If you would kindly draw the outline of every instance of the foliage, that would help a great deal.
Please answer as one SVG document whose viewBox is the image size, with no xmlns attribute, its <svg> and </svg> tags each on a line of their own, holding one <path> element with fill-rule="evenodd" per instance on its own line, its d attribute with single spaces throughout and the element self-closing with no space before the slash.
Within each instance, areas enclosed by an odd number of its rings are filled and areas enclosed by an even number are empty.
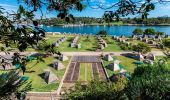
<svg viewBox="0 0 170 100">
<path fill-rule="evenodd" d="M 170 99 L 170 91 L 169 93 L 170 87 L 170 81 L 169 68 L 168 68 L 164 65 L 155 64 L 153 65 L 143 65 L 136 68 L 132 76 L 132 79 L 129 81 L 126 93 L 127 94 L 129 99 L 132 100 L 130 99 L 136 100 L 134 99 L 147 100 L 166 100 Z"/>
<path fill-rule="evenodd" d="M 148 44 L 142 42 L 140 43 L 136 44 L 138 45 L 133 45 L 132 48 L 134 51 L 142 53 L 147 53 L 151 51 L 151 49 Z"/>
<path fill-rule="evenodd" d="M 166 58 L 170 58 L 170 39 L 164 39 L 162 42 L 163 47 L 164 46 L 163 52 L 166 56 Z"/>
<path fill-rule="evenodd" d="M 145 35 L 155 35 L 156 33 L 154 29 L 152 28 L 147 28 L 144 32 Z"/>
<path fill-rule="evenodd" d="M 101 19 L 99 18 L 84 17 L 74 17 L 75 20 L 73 20 L 75 21 L 71 20 L 68 22 L 65 21 L 65 20 L 58 18 L 53 18 L 41 19 L 37 21 L 40 21 L 41 24 L 46 25 L 55 25 L 53 26 L 68 24 L 69 23 L 78 24 L 82 23 L 80 24 L 88 24 L 101 23 Z"/>
<path fill-rule="evenodd" d="M 107 34 L 109 34 L 105 31 L 103 30 L 99 32 L 98 35 L 101 35 L 106 37 Z"/>
<path fill-rule="evenodd" d="M 13 43 L 17 45 L 19 50 L 20 51 L 24 51 L 26 50 L 28 46 L 37 47 L 38 42 L 44 38 L 45 36 L 45 31 L 42 29 L 38 27 L 38 22 L 36 21 L 31 21 L 33 22 L 33 26 L 30 26 L 26 24 L 22 24 L 25 22 L 32 19 L 33 17 L 31 12 L 24 10 L 25 9 L 21 6 L 19 6 L 19 9 L 17 13 L 12 15 L 12 18 L 15 20 L 10 20 L 9 15 L 6 16 L 4 15 L 5 13 L 0 14 L 0 25 L 1 23 L 0 29 L 1 27 L 0 34 L 1 41 L 4 45 L 5 43 L 5 47 L 10 47 L 10 44 Z M 2 10 L 0 11 L 4 12 L 4 10 Z M 19 24 L 14 24 L 14 23 L 18 23 Z"/>
<path fill-rule="evenodd" d="M 78 100 L 82 100 L 80 99 L 87 100 L 96 100 L 101 99 L 99 100 L 108 99 L 120 99 L 123 92 L 123 90 L 127 82 L 128 81 L 124 78 L 119 79 L 116 83 L 115 81 L 115 83 L 104 81 L 95 80 L 90 82 L 87 86 L 83 85 L 82 85 L 79 83 L 76 84 L 74 88 L 75 89 L 72 89 L 65 94 L 64 93 L 64 97 L 65 99 Z"/>
<path fill-rule="evenodd" d="M 158 31 L 157 30 L 156 35 L 165 35 L 165 33 L 163 32 Z"/>
<path fill-rule="evenodd" d="M 121 49 L 124 50 L 132 50 L 132 46 L 130 45 L 128 45 L 124 43 L 119 43 Z"/>
<path fill-rule="evenodd" d="M 71 20 L 68 22 L 65 21 L 65 20 L 58 18 L 49 18 L 37 20 L 39 23 L 40 21 L 40 24 L 48 25 L 49 26 L 54 25 L 54 26 L 66 24 L 71 23 L 75 24 L 79 24 L 80 22 L 84 24 L 106 24 L 102 22 L 108 22 L 106 21 L 110 19 L 108 19 L 106 20 L 103 15 L 103 18 L 99 18 L 87 17 L 74 17 L 75 20 L 73 20 L 75 21 Z M 118 22 L 114 20 L 109 20 L 111 21 L 107 24 L 113 25 L 132 24 L 137 24 L 141 25 L 139 24 L 143 25 L 141 24 L 150 25 L 166 25 L 170 24 L 170 18 L 168 17 L 159 17 L 155 18 L 150 18 L 143 20 L 140 18 L 123 18 L 119 19 L 122 20 Z"/>
<path fill-rule="evenodd" d="M 170 24 L 170 17 L 166 16 L 161 16 L 163 17 L 148 18 L 143 20 L 142 18 L 135 18 L 137 17 L 133 18 L 126 18 L 120 19 L 124 22 L 122 23 L 135 24 L 144 25 L 142 24 L 147 25 L 166 25 Z"/>
<path fill-rule="evenodd" d="M 109 27 L 110 25 L 110 24 L 113 20 L 112 19 L 112 15 L 110 13 L 106 12 L 105 12 L 103 16 L 103 20 L 107 23 L 108 23 Z"/>
<path fill-rule="evenodd" d="M 170 39 L 164 39 L 163 41 L 163 45 L 166 47 L 170 48 Z"/>
<path fill-rule="evenodd" d="M 25 80 L 20 76 L 18 71 L 14 70 L 15 71 L 9 71 L 11 72 L 4 73 L 0 75 L 0 99 L 3 100 L 8 100 L 13 99 L 17 97 L 18 99 L 21 98 L 21 95 L 27 94 L 25 93 L 31 90 L 31 83 L 29 82 L 26 81 L 28 80 Z"/>
<path fill-rule="evenodd" d="M 74 10 L 81 11 L 85 8 L 85 4 L 84 6 L 81 1 L 83 0 L 18 0 L 19 2 L 23 2 L 30 8 L 31 12 L 37 12 L 35 11 L 40 10 L 41 12 L 42 8 L 42 7 L 46 7 L 47 10 L 51 12 L 54 11 L 58 12 L 57 18 L 58 17 L 62 19 L 65 19 L 68 23 L 70 20 L 74 20 L 74 18 L 72 14 L 69 14 L 69 10 Z"/>
<path fill-rule="evenodd" d="M 140 28 L 136 28 L 133 32 L 134 35 L 142 35 L 143 34 L 143 30 Z"/>
</svg>

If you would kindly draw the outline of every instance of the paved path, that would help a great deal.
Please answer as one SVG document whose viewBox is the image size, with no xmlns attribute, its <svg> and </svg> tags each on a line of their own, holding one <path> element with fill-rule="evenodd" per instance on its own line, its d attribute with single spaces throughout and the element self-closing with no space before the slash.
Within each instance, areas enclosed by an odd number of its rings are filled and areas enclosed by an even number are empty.
<svg viewBox="0 0 170 100">
<path fill-rule="evenodd" d="M 129 51 L 124 51 L 122 52 L 60 52 L 63 54 L 69 56 L 74 56 L 72 55 L 76 56 L 74 55 L 78 56 L 82 55 L 91 56 L 97 56 L 103 54 L 110 54 L 111 53 L 115 55 L 115 56 L 119 56 L 123 54 L 130 53 L 134 53 Z M 164 56 L 164 55 L 162 51 L 152 51 L 153 54 L 155 54 L 155 56 Z"/>
<path fill-rule="evenodd" d="M 132 53 L 134 52 L 128 51 L 123 51 L 121 52 L 60 52 L 63 54 L 69 56 L 74 56 L 72 55 L 77 56 L 84 55 L 89 56 L 87 55 L 92 56 L 97 56 L 103 54 L 101 53 L 106 54 L 112 53 L 116 56 L 120 56 L 121 54 Z M 164 55 L 162 51 L 153 51 L 151 52 L 157 56 L 163 56 Z M 21 55 L 25 55 L 37 53 L 38 52 L 20 52 Z M 5 52 L 0 52 L 0 55 L 6 55 Z M 10 52 L 10 54 L 13 54 L 15 52 Z"/>
</svg>

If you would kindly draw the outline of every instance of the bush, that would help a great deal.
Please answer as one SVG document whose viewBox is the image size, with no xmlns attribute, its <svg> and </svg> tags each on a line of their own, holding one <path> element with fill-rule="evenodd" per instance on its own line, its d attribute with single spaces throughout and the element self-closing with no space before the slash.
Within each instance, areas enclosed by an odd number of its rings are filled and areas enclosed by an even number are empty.
<svg viewBox="0 0 170 100">
<path fill-rule="evenodd" d="M 106 37 L 107 34 L 109 34 L 105 31 L 103 30 L 99 32 L 98 35 L 101 35 Z"/>
<path fill-rule="evenodd" d="M 143 34 L 143 30 L 140 28 L 136 28 L 133 32 L 134 35 L 142 35 Z"/>
<path fill-rule="evenodd" d="M 140 43 L 136 44 L 138 45 L 133 45 L 132 48 L 132 50 L 137 52 L 144 53 L 144 54 L 150 52 L 151 50 L 151 49 L 148 44 L 142 42 Z"/>
<path fill-rule="evenodd" d="M 154 29 L 152 28 L 147 28 L 144 32 L 145 35 L 155 35 L 156 33 Z"/>
</svg>

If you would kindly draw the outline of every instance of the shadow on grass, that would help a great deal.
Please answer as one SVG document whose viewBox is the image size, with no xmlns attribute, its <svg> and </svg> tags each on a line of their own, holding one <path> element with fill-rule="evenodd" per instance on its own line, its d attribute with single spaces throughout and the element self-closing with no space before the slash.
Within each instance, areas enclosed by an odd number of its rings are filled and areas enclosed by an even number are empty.
<svg viewBox="0 0 170 100">
<path fill-rule="evenodd" d="M 36 71 L 33 70 L 29 70 L 31 71 L 26 71 L 26 73 L 34 73 Z"/>
<path fill-rule="evenodd" d="M 48 66 L 53 68 L 53 64 L 51 63 L 52 64 L 48 64 Z"/>
<path fill-rule="evenodd" d="M 37 75 L 39 76 L 44 80 L 45 73 L 42 73 L 40 74 Z"/>
<path fill-rule="evenodd" d="M 67 38 L 67 42 L 72 42 L 73 38 L 69 38 L 68 40 Z"/>
<path fill-rule="evenodd" d="M 126 54 L 121 54 L 122 56 L 136 60 L 138 60 L 135 54 L 131 53 L 124 53 Z"/>
</svg>

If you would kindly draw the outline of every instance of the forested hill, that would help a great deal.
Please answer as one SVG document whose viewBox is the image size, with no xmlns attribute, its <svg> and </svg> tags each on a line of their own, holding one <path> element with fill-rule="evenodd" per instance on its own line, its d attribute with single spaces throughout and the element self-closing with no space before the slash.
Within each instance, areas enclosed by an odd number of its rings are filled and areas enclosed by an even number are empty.
<svg viewBox="0 0 170 100">
<path fill-rule="evenodd" d="M 55 18 L 51 18 L 40 20 L 40 23 L 46 25 L 52 25 L 56 26 L 56 25 L 71 24 L 81 24 L 79 23 L 84 24 L 89 24 L 98 23 L 96 24 L 101 23 L 103 23 L 101 21 L 103 20 L 99 18 L 83 17 L 75 17 L 75 20 L 74 21 L 72 20 L 69 21 L 69 23 L 64 20 L 65 19 Z"/>
<path fill-rule="evenodd" d="M 104 20 L 101 18 L 84 17 L 83 17 L 75 17 L 75 20 L 74 21 L 72 20 L 71 19 L 69 23 L 64 20 L 65 19 L 55 18 L 50 18 L 39 20 L 41 24 L 47 25 L 49 26 L 53 25 L 54 26 L 66 24 L 81 24 L 79 23 L 83 24 L 98 25 L 106 24 Z M 118 22 L 117 22 L 113 20 L 109 22 L 111 26 L 112 24 L 119 25 L 126 25 L 130 24 L 134 25 L 137 24 L 141 25 L 139 24 L 150 25 L 170 25 L 170 17 L 158 17 L 156 18 L 150 18 L 142 20 L 141 18 L 126 18 L 122 19 Z"/>
</svg>

